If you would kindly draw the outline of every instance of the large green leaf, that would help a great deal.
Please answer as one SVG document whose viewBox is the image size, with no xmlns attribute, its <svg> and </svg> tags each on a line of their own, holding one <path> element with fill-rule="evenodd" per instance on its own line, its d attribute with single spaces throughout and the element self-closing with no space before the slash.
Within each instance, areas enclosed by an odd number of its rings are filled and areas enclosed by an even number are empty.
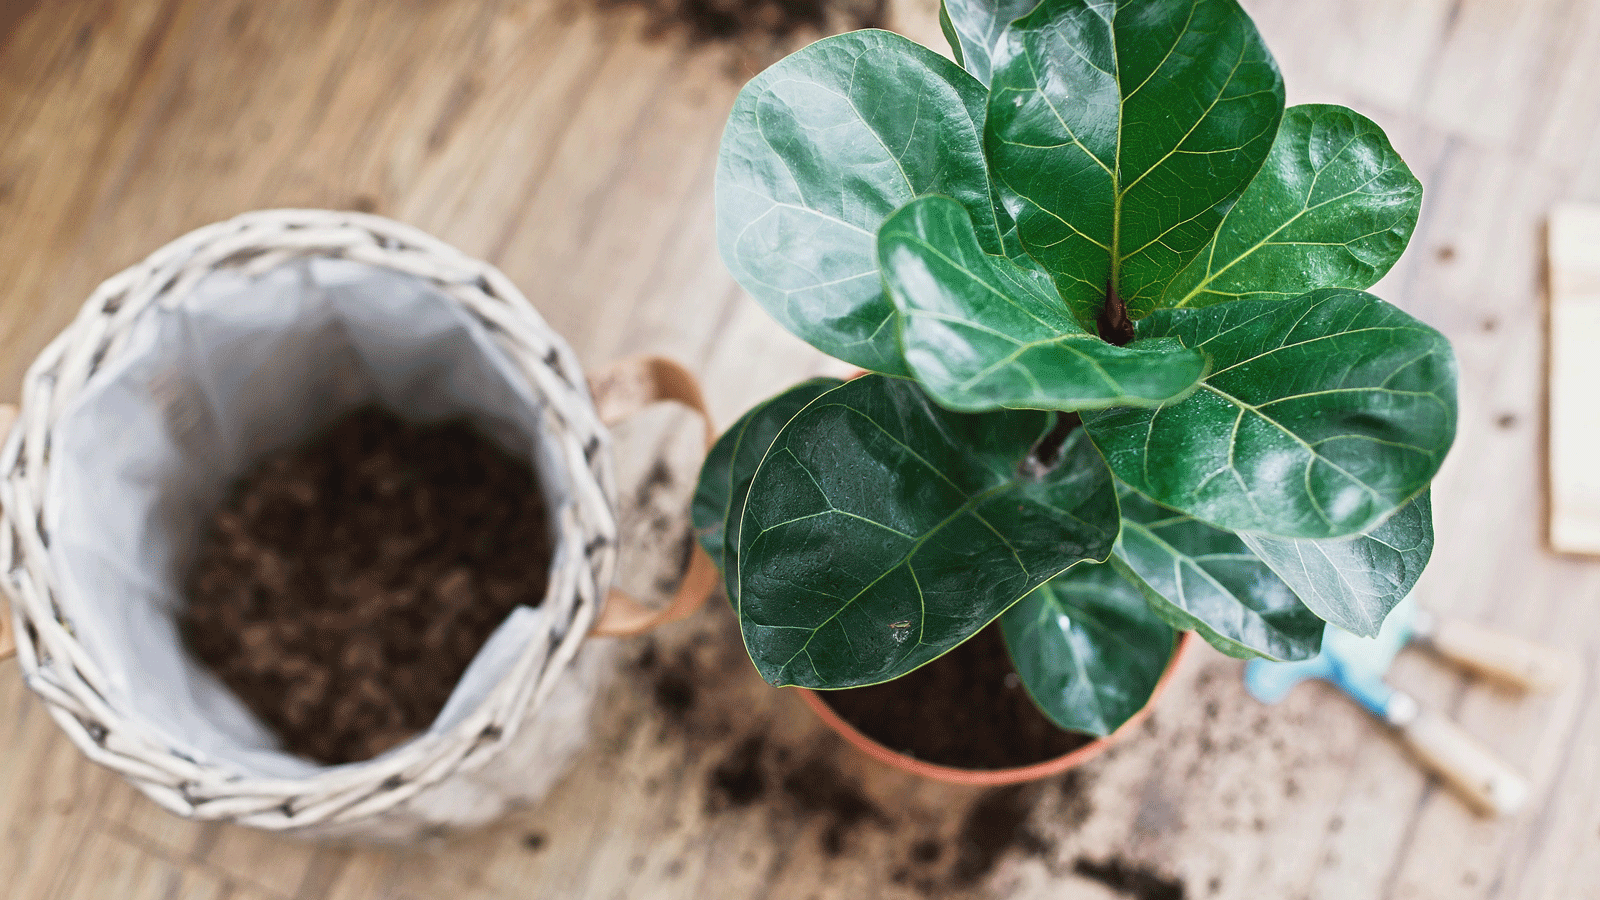
<svg viewBox="0 0 1600 900">
<path fill-rule="evenodd" d="M 873 371 L 904 375 L 893 324 L 894 308 L 883 292 L 876 265 L 875 231 L 886 217 L 917 196 L 936 192 L 956 198 L 976 214 L 985 245 L 999 253 L 1001 232 L 982 153 L 985 88 L 954 63 L 909 40 L 888 32 L 867 30 L 825 38 L 789 56 L 757 76 L 739 93 L 724 133 L 717 174 L 718 238 L 722 256 L 733 275 L 781 324 L 825 353 Z"/>
<path fill-rule="evenodd" d="M 761 460 L 782 427 L 798 412 L 817 397 L 842 383 L 839 379 L 819 378 L 801 383 L 751 408 L 714 443 L 702 465 L 691 509 L 691 520 L 698 540 L 726 577 L 730 569 L 725 560 L 725 536 L 735 499 L 740 503 Z M 729 597 L 733 597 L 734 584 L 729 583 Z M 734 516 L 730 523 L 736 526 L 738 520 Z"/>
<path fill-rule="evenodd" d="M 1343 106 L 1307 105 L 1290 108 L 1286 113 L 1264 167 L 1229 211 L 1212 242 L 1168 285 L 1162 307 L 1201 306 L 1241 299 L 1288 299 L 1318 288 L 1366 289 L 1384 275 L 1403 253 L 1417 222 L 1423 189 L 1377 125 Z"/>
<path fill-rule="evenodd" d="M 941 5 L 941 24 L 957 61 L 978 80 L 987 86 L 990 81 L 993 55 L 1008 25 L 1013 21 L 1027 14 L 1039 4 L 1040 0 L 945 0 Z"/>
<path fill-rule="evenodd" d="M 1156 612 L 1177 628 L 1193 629 L 1220 651 L 1238 657 L 1262 656 L 1283 661 L 1309 658 L 1318 652 L 1325 623 L 1301 603 L 1293 591 L 1247 548 L 1239 536 L 1205 524 L 1189 516 L 1162 507 L 1119 484 L 1123 526 L 1115 551 L 1117 562 L 1150 589 L 1146 596 Z"/>
<path fill-rule="evenodd" d="M 1456 363 L 1446 338 L 1378 297 L 1334 288 L 1283 301 L 1241 301 L 1198 309 L 1160 310 L 1137 324 L 1141 338 L 1174 337 L 1211 355 L 1213 370 L 1188 398 L 1153 409 L 1123 408 L 1084 414 L 1085 425 L 1117 476 L 1151 499 L 1222 528 L 1285 537 L 1323 539 L 1365 532 L 1426 488 L 1454 438 Z"/>
<path fill-rule="evenodd" d="M 1229 205 L 1256 175 L 1271 146 L 1283 109 L 1283 80 L 1252 22 L 1233 0 L 1114 0 L 1045 0 L 1033 13 L 1009 26 L 995 54 L 985 145 L 993 176 L 1027 250 L 1052 273 L 1064 298 L 1084 327 L 1092 328 L 1112 286 L 1135 320 L 1156 307 L 1168 283 L 1211 239 Z"/>
<path fill-rule="evenodd" d="M 969 411 L 1015 408 L 1075 410 L 1121 405 L 1153 406 L 1189 391 L 1206 370 L 1205 354 L 1171 341 L 1116 347 L 1083 330 L 1064 307 L 1049 277 L 1026 257 L 1020 262 L 984 253 L 965 207 L 947 198 L 932 196 L 915 200 L 887 220 L 879 231 L 879 263 L 888 292 L 898 308 L 905 361 L 921 385 L 945 408 Z"/>
<path fill-rule="evenodd" d="M 1014 667 L 1035 704 L 1060 728 L 1107 736 L 1145 706 L 1176 649 L 1176 633 L 1149 607 L 1142 594 L 1110 565 L 1081 563 L 1024 597 L 1002 615 L 1000 622 Z"/>
<path fill-rule="evenodd" d="M 1041 476 L 1031 477 L 1030 450 L 1051 427 L 1056 416 L 1030 410 L 967 415 L 945 411 L 910 382 L 870 374 L 835 388 L 811 403 L 781 429 L 754 476 L 743 510 L 737 550 L 738 612 L 748 651 L 768 682 L 819 688 L 855 687 L 891 679 L 934 659 L 977 632 L 1023 595 L 1078 562 L 1105 560 L 1118 532 L 1116 496 L 1103 461 L 1079 428 L 1063 444 L 1059 464 Z"/>
<path fill-rule="evenodd" d="M 1431 555 L 1433 536 L 1430 495 L 1426 491 L 1371 531 L 1351 538 L 1318 541 L 1284 539 L 1249 533 L 1240 535 L 1246 545 L 1295 591 L 1308 608 L 1325 620 L 1361 637 L 1375 637 L 1388 613 L 1411 591 Z"/>
</svg>

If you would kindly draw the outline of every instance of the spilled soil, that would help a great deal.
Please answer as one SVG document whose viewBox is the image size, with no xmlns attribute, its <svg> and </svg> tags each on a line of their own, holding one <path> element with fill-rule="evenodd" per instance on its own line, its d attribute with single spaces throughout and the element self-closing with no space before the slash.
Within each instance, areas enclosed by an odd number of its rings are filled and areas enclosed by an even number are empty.
<svg viewBox="0 0 1600 900">
<path fill-rule="evenodd" d="M 957 886 L 974 886 L 991 871 L 1006 852 L 1015 848 L 1025 855 L 1044 856 L 1054 851 L 1054 845 L 1027 825 L 1028 819 L 1038 801 L 1041 787 L 1035 784 L 1023 784 L 993 789 L 978 798 L 964 818 L 958 844 L 959 853 L 950 872 L 950 881 Z"/>
<path fill-rule="evenodd" d="M 1096 861 L 1081 857 L 1074 861 L 1073 872 L 1079 876 L 1095 881 L 1120 894 L 1138 900 L 1185 900 L 1186 892 L 1182 882 L 1162 876 L 1151 868 L 1137 865 L 1115 857 L 1102 861 Z"/>
<path fill-rule="evenodd" d="M 599 747 L 602 757 L 589 762 L 594 771 L 611 773 L 625 759 L 637 759 L 642 742 L 661 754 L 633 789 L 653 798 L 651 808 L 678 809 L 669 826 L 680 836 L 715 834 L 730 836 L 717 852 L 766 884 L 826 883 L 834 866 L 858 872 L 885 897 L 980 897 L 999 887 L 1004 867 L 1023 859 L 1065 882 L 1089 880 L 1131 900 L 1169 900 L 1176 895 L 1149 892 L 1171 882 L 1136 859 L 1077 844 L 1080 837 L 1099 843 L 1084 826 L 1094 817 L 1094 766 L 1041 782 L 986 790 L 932 784 L 882 767 L 866 759 L 815 719 L 792 692 L 772 689 L 759 678 L 745 653 L 736 618 L 720 595 L 696 618 L 631 643 Z M 642 527 L 624 539 L 661 564 L 642 585 L 673 571 L 682 527 L 680 499 L 668 500 L 678 479 L 644 466 L 622 483 L 646 485 L 623 493 L 623 522 L 635 519 Z M 687 856 L 645 865 L 652 876 L 668 882 L 699 871 Z M 538 833 L 560 837 L 549 825 Z"/>
<path fill-rule="evenodd" d="M 736 816 L 772 831 L 775 846 L 799 840 L 810 842 L 810 852 L 777 855 L 771 877 L 776 883 L 789 860 L 840 860 L 842 865 L 880 867 L 885 880 L 926 895 L 964 894 L 978 889 L 1007 857 L 1053 858 L 1057 846 L 1040 827 L 1075 829 L 1089 816 L 1088 776 L 1076 771 L 1053 781 L 979 791 L 950 789 L 950 805 L 930 807 L 900 794 L 895 787 L 907 776 L 867 777 L 883 770 L 863 763 L 854 750 L 806 714 L 803 706 L 761 682 L 743 652 L 731 613 L 715 607 L 705 618 L 717 620 L 715 626 L 675 647 L 655 640 L 644 642 L 627 673 L 638 684 L 628 692 L 649 698 L 659 743 L 681 745 L 686 769 L 703 759 L 700 791 L 708 817 Z"/>
<path fill-rule="evenodd" d="M 632 6 L 645 8 L 650 18 L 650 30 L 653 35 L 683 34 L 693 43 L 771 44 L 791 42 L 800 35 L 818 36 L 839 31 L 886 26 L 888 0 L 600 0 L 601 6 Z"/>
<path fill-rule="evenodd" d="M 863 791 L 858 784 L 840 774 L 834 760 L 825 755 L 810 756 L 803 764 L 786 774 L 782 781 L 783 791 L 802 814 L 823 817 L 825 824 L 820 837 L 821 848 L 828 857 L 838 857 L 845 851 L 847 837 L 865 822 L 892 828 L 893 823 Z"/>
<path fill-rule="evenodd" d="M 690 756 L 718 747 L 721 753 L 706 772 L 704 790 L 706 811 L 714 816 L 765 805 L 775 817 L 816 828 L 818 847 L 828 858 L 842 856 L 851 848 L 854 835 L 867 826 L 890 831 L 896 825 L 855 779 L 842 772 L 838 757 L 845 747 L 830 735 L 822 735 L 815 746 L 803 747 L 771 737 L 768 725 L 760 720 L 750 723 L 751 730 L 738 738 L 730 715 L 746 704 L 730 704 L 726 695 L 704 699 L 701 694 L 718 690 L 731 678 L 749 677 L 763 690 L 771 690 L 745 671 L 747 658 L 716 653 L 706 643 L 679 648 L 666 659 L 654 643 L 647 644 L 634 665 L 649 680 L 649 693 L 665 726 L 662 741 L 683 741 Z"/>
</svg>

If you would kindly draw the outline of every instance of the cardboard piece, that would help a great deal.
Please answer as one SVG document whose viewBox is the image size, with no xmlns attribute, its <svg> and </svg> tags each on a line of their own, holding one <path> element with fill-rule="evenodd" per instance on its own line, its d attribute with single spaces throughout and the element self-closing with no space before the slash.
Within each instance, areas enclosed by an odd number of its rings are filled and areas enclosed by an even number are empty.
<svg viewBox="0 0 1600 900">
<path fill-rule="evenodd" d="M 1600 331 L 1600 205 L 1569 204 L 1558 207 L 1551 215 L 1548 233 L 1550 271 L 1549 404 L 1550 543 L 1560 552 L 1600 554 L 1600 437 Z"/>
</svg>

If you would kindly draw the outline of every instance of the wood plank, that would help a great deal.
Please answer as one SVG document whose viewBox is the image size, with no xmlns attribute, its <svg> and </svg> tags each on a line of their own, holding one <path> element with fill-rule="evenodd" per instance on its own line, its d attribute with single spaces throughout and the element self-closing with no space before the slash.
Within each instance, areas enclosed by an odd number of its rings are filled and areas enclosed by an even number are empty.
<svg viewBox="0 0 1600 900">
<path fill-rule="evenodd" d="M 174 816 L 158 806 L 125 782 L 116 779 L 109 789 L 100 815 L 101 827 L 121 837 L 156 849 L 170 858 L 181 860 L 198 860 L 215 836 L 215 827 Z"/>
<path fill-rule="evenodd" d="M 96 833 L 84 846 L 78 858 L 80 863 L 72 867 L 69 878 L 59 896 L 59 900 L 201 900 L 229 900 L 237 896 L 224 881 L 209 873 L 193 868 L 184 868 L 131 844 L 104 833 Z"/>
<path fill-rule="evenodd" d="M 1547 95 L 1569 62 L 1592 55 L 1581 42 L 1589 37 L 1581 22 L 1594 7 L 1580 0 L 1534 0 L 1512 4 L 1489 0 L 1460 0 L 1451 5 L 1445 23 L 1445 41 L 1429 69 L 1416 108 L 1432 123 L 1469 139 L 1520 151 L 1533 148 L 1548 112 Z"/>
<path fill-rule="evenodd" d="M 1568 204 L 1555 208 L 1549 223 L 1550 301 L 1549 340 L 1549 415 L 1550 541 L 1557 551 L 1600 554 L 1600 474 L 1593 463 L 1600 454 L 1600 414 L 1596 411 L 1592 391 L 1600 382 L 1600 355 L 1593 351 L 1600 342 L 1600 206 Z"/>
<path fill-rule="evenodd" d="M 109 787 L 110 773 L 93 764 L 65 739 L 38 701 L 26 692 L 14 667 L 0 673 L 0 695 L 5 713 L 0 720 L 0 859 L 0 881 L 11 895 L 26 898 L 47 898 L 54 895 L 73 868 L 68 862 L 81 857 Z"/>
<path fill-rule="evenodd" d="M 1348 102 L 1381 123 L 1428 189 L 1413 250 L 1376 291 L 1441 328 L 1454 341 L 1462 372 L 1461 433 L 1435 489 L 1439 546 L 1419 592 L 1425 602 L 1584 654 L 1585 678 L 1563 693 L 1526 698 L 1480 685 L 1420 654 L 1404 654 L 1392 678 L 1444 709 L 1535 778 L 1533 809 L 1505 822 L 1478 821 L 1419 771 L 1381 728 L 1331 690 L 1308 685 L 1268 710 L 1241 691 L 1238 664 L 1203 651 L 1192 660 L 1144 733 L 1074 776 L 1009 796 L 918 782 L 847 753 L 792 697 L 766 688 L 749 668 L 725 603 L 646 642 L 630 643 L 596 724 L 596 742 L 544 803 L 493 828 L 407 851 L 322 849 L 170 817 L 77 756 L 8 669 L 0 678 L 0 876 L 20 900 L 177 890 L 244 900 L 564 897 L 1119 897 L 1084 871 L 1113 862 L 1182 883 L 1187 897 L 1369 897 L 1546 898 L 1586 896 L 1600 874 L 1600 705 L 1600 569 L 1546 550 L 1541 457 L 1544 219 L 1561 200 L 1600 201 L 1600 6 L 1575 0 L 1460 0 L 1292 2 L 1247 1 L 1284 67 L 1291 101 Z M 743 54 L 640 37 L 645 17 L 549 0 L 392 5 L 344 0 L 288 11 L 242 1 L 97 2 L 34 5 L 0 44 L 0 228 L 15 263 L 0 270 L 0 381 L 8 385 L 99 280 L 185 230 L 248 208 L 289 204 L 372 209 L 402 218 L 503 266 L 594 368 L 629 352 L 670 352 L 702 374 L 720 423 L 806 374 L 845 370 L 781 330 L 729 280 L 715 253 L 711 160 Z M 647 593 L 672 572 L 680 529 L 655 525 L 678 501 L 665 494 L 630 498 L 628 584 Z M 672 491 L 687 489 L 693 450 L 664 413 L 618 431 L 625 493 L 637 494 L 659 451 L 674 463 Z M 846 828 L 837 810 L 807 808 L 789 781 L 817 781 L 820 772 L 878 812 Z M 717 778 L 758 737 L 759 796 L 732 803 Z M 1009 827 L 988 859 L 969 817 L 998 798 L 1014 802 Z M 943 52 L 931 0 L 904 0 L 894 22 Z M 662 683 L 680 668 L 695 692 L 687 710 Z"/>
<path fill-rule="evenodd" d="M 295 839 L 230 825 L 214 826 L 217 834 L 199 858 L 207 867 L 227 875 L 235 882 L 256 887 L 270 894 L 287 898 L 296 898 L 316 866 L 337 855 L 338 851 Z"/>
<path fill-rule="evenodd" d="M 1370 110 L 1374 107 L 1410 112 L 1413 102 L 1436 67 L 1436 55 L 1453 27 L 1459 0 L 1423 0 L 1397 5 L 1378 0 L 1333 0 L 1320 4 L 1274 3 L 1246 3 L 1283 71 L 1289 102 L 1350 102 L 1350 98 L 1359 97 L 1358 109 L 1383 124 L 1388 124 Z M 1310 34 L 1322 35 L 1321 52 L 1310 52 Z"/>
<path fill-rule="evenodd" d="M 9 314 L 0 317 L 0 396 L 15 398 L 24 366 L 71 317 L 96 276 L 73 251 L 83 232 L 94 224 L 93 198 L 113 178 L 115 165 L 146 124 L 140 115 L 156 84 L 155 72 L 165 54 L 165 35 L 186 25 L 185 10 L 175 2 L 139 3 L 92 2 L 71 4 L 22 17 L 0 57 L 0 235 L 26 244 L 27 252 L 8 253 L 8 265 L 0 268 L 0 295 Z"/>
<path fill-rule="evenodd" d="M 393 895 L 393 887 L 399 855 L 391 852 L 366 850 L 353 854 L 325 892 L 320 895 L 320 900 L 380 900 Z"/>
</svg>

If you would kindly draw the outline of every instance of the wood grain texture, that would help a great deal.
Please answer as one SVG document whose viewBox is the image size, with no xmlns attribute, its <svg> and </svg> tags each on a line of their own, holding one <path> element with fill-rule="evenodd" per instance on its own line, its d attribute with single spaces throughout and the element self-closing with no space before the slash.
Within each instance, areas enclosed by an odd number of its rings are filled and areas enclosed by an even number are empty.
<svg viewBox="0 0 1600 900">
<path fill-rule="evenodd" d="M 797 699 L 762 685 L 744 656 L 726 604 L 623 648 L 591 751 L 543 804 L 496 827 L 402 852 L 313 846 L 171 817 L 75 753 L 8 665 L 0 670 L 0 884 L 17 900 L 184 897 L 212 900 L 407 900 L 442 897 L 819 898 L 969 896 L 1102 900 L 1119 895 L 1091 874 L 1113 862 L 1173 881 L 1194 898 L 1583 898 L 1600 882 L 1600 566 L 1545 547 L 1545 221 L 1558 203 L 1600 200 L 1600 5 L 1584 0 L 1246 1 L 1284 69 L 1290 102 L 1347 102 L 1381 124 L 1427 188 L 1413 249 L 1375 291 L 1446 331 L 1462 367 L 1461 436 L 1434 489 L 1438 534 L 1433 563 L 1417 590 L 1425 604 L 1576 652 L 1584 670 L 1565 691 L 1527 696 L 1478 682 L 1416 653 L 1400 658 L 1392 680 L 1450 716 L 1533 779 L 1528 811 L 1502 822 L 1480 820 L 1424 776 L 1383 729 L 1330 690 L 1307 685 L 1270 710 L 1243 694 L 1238 663 L 1205 653 L 1192 659 L 1139 737 L 1065 779 L 997 793 L 922 783 L 856 756 L 817 725 Z M 726 276 L 714 249 L 710 174 L 724 115 L 762 55 L 645 36 L 645 17 L 581 0 L 265 3 L 248 0 L 86 0 L 0 6 L 0 400 L 14 397 L 21 372 L 99 281 L 184 231 L 250 208 L 295 205 L 369 209 L 405 220 L 503 267 L 593 369 L 631 352 L 673 354 L 700 374 L 720 423 L 800 377 L 838 369 L 775 326 Z M 699 442 L 666 411 L 618 430 L 627 540 L 622 587 L 646 597 L 666 594 L 685 539 L 681 515 Z M 932 0 L 901 0 L 895 27 L 938 46 Z"/>
</svg>

